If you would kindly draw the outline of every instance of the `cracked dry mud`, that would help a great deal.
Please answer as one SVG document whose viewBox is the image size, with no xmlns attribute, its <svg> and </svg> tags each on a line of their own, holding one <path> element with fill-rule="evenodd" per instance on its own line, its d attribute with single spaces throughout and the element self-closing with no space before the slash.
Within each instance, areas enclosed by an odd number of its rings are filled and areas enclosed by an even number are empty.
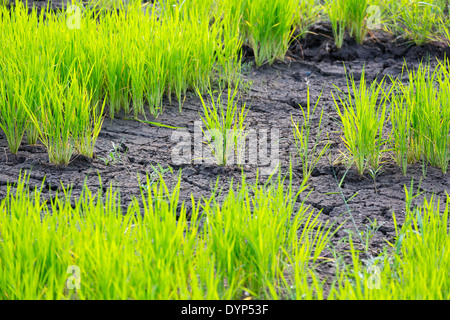
<svg viewBox="0 0 450 320">
<path fill-rule="evenodd" d="M 305 202 L 318 210 L 323 210 L 319 218 L 323 221 L 330 220 L 345 225 L 334 235 L 334 242 L 347 235 L 344 229 L 354 230 L 343 196 L 347 199 L 356 194 L 347 204 L 359 230 L 364 230 L 366 225 L 375 219 L 382 225 L 371 241 L 371 250 L 375 253 L 380 252 L 386 244 L 385 240 L 391 241 L 395 235 L 392 214 L 394 210 L 400 225 L 404 220 L 405 193 L 404 185 L 409 186 L 414 178 L 414 189 L 417 193 L 420 180 L 420 190 L 426 195 L 434 194 L 443 198 L 450 184 L 449 175 L 443 175 L 440 169 L 429 167 L 425 178 L 420 164 L 410 166 L 405 177 L 392 159 L 386 158 L 381 172 L 375 183 L 369 175 L 359 176 L 354 167 L 347 172 L 343 180 L 341 194 L 337 185 L 347 170 L 344 164 L 334 162 L 345 148 L 342 142 L 338 118 L 331 93 L 337 87 L 346 92 L 345 66 L 358 79 L 363 68 L 369 81 L 387 75 L 395 77 L 401 75 L 404 59 L 410 68 L 418 65 L 419 60 L 428 56 L 442 59 L 450 50 L 439 44 L 432 44 L 421 47 L 409 47 L 404 43 L 395 42 L 392 36 L 379 32 L 369 35 L 364 45 L 358 45 L 348 38 L 340 51 L 335 50 L 330 39 L 331 30 L 328 24 L 317 24 L 312 31 L 316 34 L 293 44 L 284 63 L 252 69 L 243 77 L 254 83 L 242 98 L 250 108 L 247 118 L 247 128 L 257 130 L 266 129 L 280 129 L 279 156 L 281 173 L 287 173 L 289 166 L 289 157 L 295 150 L 292 133 L 291 116 L 301 120 L 301 112 L 297 104 L 306 105 L 308 85 L 313 104 L 322 92 L 319 108 L 324 108 L 323 129 L 331 143 L 329 151 L 320 161 L 309 180 L 311 193 Z M 140 191 L 137 176 L 143 177 L 153 172 L 152 166 L 160 165 L 164 168 L 173 167 L 174 173 L 164 175 L 171 186 L 177 179 L 178 169 L 182 169 L 181 178 L 181 198 L 189 205 L 191 193 L 197 199 L 209 195 L 217 179 L 220 187 L 227 191 L 230 181 L 240 182 L 242 171 L 246 176 L 246 180 L 251 183 L 255 181 L 259 164 L 246 164 L 242 170 L 236 166 L 221 167 L 210 164 L 197 164 L 175 165 L 172 159 L 172 150 L 176 143 L 171 140 L 173 129 L 148 125 L 126 119 L 128 115 L 118 114 L 114 120 L 106 118 L 95 149 L 96 156 L 93 160 L 80 157 L 76 158 L 66 167 L 50 165 L 45 149 L 41 146 L 29 146 L 25 139 L 16 157 L 9 152 L 4 134 L 0 134 L 0 197 L 5 197 L 7 181 L 16 181 L 20 171 L 31 170 L 30 185 L 40 185 L 45 176 L 44 197 L 52 197 L 61 184 L 73 186 L 73 195 L 79 195 L 85 182 L 93 190 L 99 188 L 99 174 L 105 187 L 112 184 L 120 189 L 122 203 L 125 207 L 134 196 L 138 196 Z M 181 115 L 176 102 L 171 106 L 166 100 L 164 113 L 156 119 L 148 115 L 146 119 L 177 127 L 185 127 L 192 135 L 195 122 L 200 120 L 201 104 L 194 94 L 186 98 Z M 123 155 L 123 163 L 105 165 L 101 157 L 106 158 L 113 143 L 120 146 Z M 301 167 L 295 164 L 293 168 L 293 186 L 299 185 L 301 178 Z M 251 50 L 247 50 L 246 60 L 251 60 Z M 317 127 L 318 117 L 313 119 L 313 128 Z M 416 199 L 418 204 L 423 196 Z"/>
</svg>

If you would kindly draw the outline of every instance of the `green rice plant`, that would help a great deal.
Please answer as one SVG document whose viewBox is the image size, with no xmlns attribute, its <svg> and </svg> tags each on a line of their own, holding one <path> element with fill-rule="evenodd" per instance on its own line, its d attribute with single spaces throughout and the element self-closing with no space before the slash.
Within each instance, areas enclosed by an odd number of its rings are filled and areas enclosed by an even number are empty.
<svg viewBox="0 0 450 320">
<path fill-rule="evenodd" d="M 422 45 L 427 42 L 437 40 L 437 31 L 439 27 L 439 22 L 443 16 L 443 10 L 445 9 L 445 5 L 443 1 L 437 0 L 422 1 L 418 0 L 404 0 L 400 1 L 388 1 L 385 5 L 387 12 L 387 14 L 390 18 L 390 22 L 388 22 L 388 28 L 398 34 L 413 42 L 417 45 Z"/>
<path fill-rule="evenodd" d="M 368 9 L 371 2 L 367 0 L 329 0 L 325 5 L 325 9 L 331 22 L 336 46 L 339 50 L 342 47 L 346 29 L 349 31 L 350 35 L 354 37 L 357 43 L 362 44 L 368 31 L 367 21 L 368 13 Z"/>
<path fill-rule="evenodd" d="M 144 103 L 148 104 L 152 114 L 156 116 L 162 112 L 162 101 L 164 96 L 169 97 L 169 103 L 174 95 L 178 99 L 180 111 L 187 91 L 197 88 L 203 93 L 210 84 L 231 84 L 238 81 L 240 70 L 240 47 L 243 40 L 240 32 L 242 12 L 238 10 L 228 13 L 224 5 L 210 0 L 195 1 L 187 0 L 183 3 L 167 2 L 168 6 L 161 8 L 158 2 L 145 6 L 150 10 L 143 10 L 138 0 L 120 5 L 121 10 L 104 11 L 85 7 L 81 12 L 79 24 L 70 24 L 74 18 L 67 12 L 54 13 L 48 9 L 42 11 L 40 15 L 33 8 L 30 16 L 22 3 L 11 9 L 2 8 L 0 23 L 5 36 L 0 39 L 3 49 L 0 55 L 2 60 L 7 58 L 6 52 L 10 52 L 8 60 L 18 66 L 19 70 L 33 79 L 47 78 L 46 68 L 55 68 L 60 84 L 69 81 L 73 70 L 82 75 L 78 78 L 90 92 L 92 103 L 100 108 L 105 97 L 111 119 L 119 110 L 130 111 L 130 99 L 135 116 L 144 112 Z M 32 58 L 28 52 L 34 52 Z"/>
<path fill-rule="evenodd" d="M 21 144 L 23 136 L 27 127 L 27 114 L 25 110 L 26 101 L 22 90 L 27 91 L 31 90 L 32 82 L 27 78 L 19 74 L 17 69 L 14 65 L 2 66 L 0 64 L 0 127 L 6 137 L 11 154 L 12 153 L 16 155 Z"/>
<path fill-rule="evenodd" d="M 134 52 L 135 59 L 128 60 L 128 65 L 130 70 L 131 78 L 131 95 L 133 103 L 133 108 L 135 118 L 140 114 L 144 114 L 144 77 L 145 79 L 144 58 L 136 48 Z"/>
<path fill-rule="evenodd" d="M 244 102 L 241 106 L 239 111 L 238 102 L 236 96 L 238 92 L 237 86 L 234 90 L 228 89 L 227 96 L 226 107 L 222 101 L 222 93 L 219 93 L 217 99 L 214 98 L 214 94 L 211 89 L 209 92 L 210 99 L 209 104 L 205 102 L 199 91 L 198 94 L 201 100 L 203 108 L 203 116 L 201 116 L 202 121 L 206 128 L 202 130 L 206 137 L 208 146 L 211 148 L 211 153 L 216 163 L 221 166 L 234 161 L 229 157 L 234 157 L 233 152 L 243 153 L 242 146 L 242 142 L 245 137 L 245 129 L 246 125 L 244 124 L 248 111 Z"/>
<path fill-rule="evenodd" d="M 313 108 L 311 109 L 309 88 L 308 86 L 307 97 L 307 106 L 306 107 L 299 106 L 302 112 L 303 122 L 302 124 L 296 123 L 291 116 L 291 120 L 293 125 L 293 132 L 297 153 L 302 164 L 303 181 L 301 185 L 306 185 L 314 169 L 321 158 L 329 148 L 329 143 L 326 143 L 321 149 L 319 148 L 321 135 L 323 131 L 322 127 L 323 109 L 321 111 L 318 125 L 316 127 L 317 131 L 311 147 L 311 140 L 312 118 L 316 113 L 316 109 L 320 101 L 321 95 L 318 98 Z"/>
<path fill-rule="evenodd" d="M 330 229 L 318 221 L 317 215 L 313 215 L 311 211 L 301 202 L 299 209 L 294 209 L 296 199 L 305 190 L 306 186 L 301 187 L 298 192 L 293 189 L 291 169 L 287 181 L 279 175 L 274 182 L 261 186 L 256 184 L 248 188 L 244 178 L 241 185 L 235 188 L 231 188 L 221 206 L 217 206 L 217 199 L 213 197 L 205 202 L 204 208 L 206 216 L 204 235 L 209 235 L 207 245 L 209 250 L 215 257 L 216 275 L 222 279 L 227 279 L 227 283 L 240 283 L 243 288 L 254 297 L 268 296 L 276 299 L 281 292 L 275 288 L 288 286 L 283 274 L 291 267 L 298 277 L 295 283 L 298 291 L 303 290 L 302 294 L 307 294 L 311 297 L 315 295 L 310 286 L 299 282 L 304 273 L 310 275 L 307 271 L 319 258 L 330 236 Z M 296 213 L 291 220 L 292 212 Z"/>
<path fill-rule="evenodd" d="M 104 100 L 102 105 L 99 109 L 97 105 L 92 105 L 91 98 L 88 92 L 84 87 L 80 89 L 75 89 L 75 95 L 79 92 L 78 99 L 74 99 L 72 103 L 78 103 L 77 112 L 75 123 L 76 123 L 71 133 L 75 150 L 79 155 L 83 155 L 90 158 L 94 158 L 94 147 L 103 124 L 104 116 L 102 115 L 104 110 L 106 101 Z"/>
<path fill-rule="evenodd" d="M 320 1 L 314 0 L 301 0 L 299 5 L 296 11 L 295 16 L 294 24 L 297 28 L 297 33 L 298 31 L 297 37 L 302 38 L 307 34 L 309 28 L 320 19 L 321 11 Z"/>
<path fill-rule="evenodd" d="M 277 0 L 269 2 L 262 0 L 253 0 L 251 1 L 243 0 L 243 21 L 245 33 L 245 37 L 252 48 L 254 52 L 256 66 L 260 66 L 267 61 L 270 65 L 277 59 L 283 59 L 287 51 L 294 31 L 293 26 L 295 17 L 294 13 L 296 12 L 298 5 L 298 1 L 294 0 Z M 242 1 L 237 2 L 242 4 Z"/>
<path fill-rule="evenodd" d="M 448 171 L 448 162 L 450 158 L 450 108 L 448 100 L 450 93 L 450 78 L 448 62 L 439 62 L 432 72 L 429 64 L 420 64 L 417 70 L 407 70 L 409 81 L 406 85 L 400 82 L 396 82 L 396 86 L 401 96 L 393 98 L 393 114 L 392 143 L 397 153 L 397 162 L 402 164 L 403 170 L 406 174 L 406 163 L 411 163 L 423 161 L 423 165 L 430 164 L 441 168 L 444 174 Z"/>
<path fill-rule="evenodd" d="M 336 47 L 338 50 L 342 47 L 344 40 L 347 21 L 346 22 L 347 17 L 346 15 L 345 8 L 340 0 L 331 0 L 325 5 L 325 9 L 331 22 L 332 26 L 332 30 Z"/>
<path fill-rule="evenodd" d="M 412 163 L 411 154 L 414 154 L 414 150 L 410 150 L 415 146 L 411 145 L 412 137 L 410 110 L 408 110 L 407 100 L 404 95 L 400 93 L 401 94 L 392 94 L 390 101 L 391 103 L 390 117 L 392 125 L 390 139 L 395 161 L 400 167 L 404 175 L 406 175 L 408 163 Z M 397 82 L 393 81 L 393 86 L 395 86 Z"/>
<path fill-rule="evenodd" d="M 38 113 L 33 113 L 27 109 L 28 115 L 35 126 L 39 133 L 39 140 L 43 143 L 47 150 L 50 162 L 54 164 L 68 164 L 74 152 L 74 147 L 71 140 L 71 130 L 74 123 L 74 115 L 76 117 L 75 104 L 71 103 L 65 106 L 66 99 L 70 101 L 73 97 L 65 97 L 66 90 L 54 80 L 53 83 L 46 84 L 44 89 L 41 93 L 39 102 L 40 106 Z"/>
<path fill-rule="evenodd" d="M 108 46 L 105 50 L 106 59 L 104 61 L 104 65 L 107 82 L 106 92 L 108 93 L 110 109 L 110 117 L 113 118 L 115 113 L 123 108 L 125 112 L 129 112 L 129 106 L 127 100 L 128 94 L 128 76 L 125 69 L 126 64 L 125 60 L 124 51 L 121 47 L 123 40 L 120 33 L 111 32 L 109 35 Z M 106 20 L 105 26 L 106 30 L 111 29 L 115 30 L 120 23 L 125 23 L 119 15 L 115 16 L 113 14 L 111 19 Z"/>
<path fill-rule="evenodd" d="M 372 1 L 366 0 L 345 0 L 344 3 L 345 11 L 347 15 L 347 26 L 350 30 L 350 34 L 355 38 L 356 42 L 362 44 L 368 31 L 366 18 L 367 16 L 367 10 Z"/>
<path fill-rule="evenodd" d="M 376 299 L 391 300 L 448 300 L 450 296 L 450 281 L 448 277 L 448 271 L 450 267 L 450 255 L 446 249 L 450 243 L 450 237 L 448 227 L 448 208 L 450 199 L 447 194 L 445 208 L 440 208 L 440 201 L 433 196 L 424 200 L 422 205 L 412 208 L 411 201 L 413 197 L 412 190 L 405 187 L 406 199 L 406 214 L 405 221 L 402 226 L 397 223 L 395 213 L 394 218 L 396 235 L 395 240 L 392 244 L 392 253 L 385 252 L 370 266 L 364 266 L 355 247 L 351 245 L 352 265 L 347 268 L 340 270 L 338 285 L 330 291 L 329 299 L 357 299 L 372 300 Z"/>
<path fill-rule="evenodd" d="M 180 175 L 171 189 L 161 176 L 152 183 L 147 175 L 147 188 L 142 188 L 140 198 L 134 198 L 126 210 L 122 210 L 120 193 L 111 186 L 93 193 L 86 185 L 80 197 L 75 198 L 65 186 L 48 201 L 42 195 L 43 185 L 30 189 L 28 175 L 20 175 L 16 184 L 8 184 L 6 196 L 0 203 L 0 260 L 4 267 L 0 269 L 0 299 L 122 299 L 238 299 L 246 292 L 255 297 L 276 297 L 283 292 L 281 286 L 293 284 L 281 279 L 293 261 L 302 268 L 293 265 L 299 278 L 312 274 L 312 268 L 329 240 L 329 229 L 301 202 L 296 201 L 301 190 L 293 191 L 292 170 L 287 181 L 280 176 L 271 183 L 250 185 L 243 180 L 239 186 L 231 186 L 230 191 L 220 203 L 215 195 L 202 201 L 191 200 L 191 211 L 187 212 L 185 203 L 180 200 Z M 314 286 L 320 288 L 320 283 L 313 284 L 295 282 L 302 295 L 315 298 Z M 80 285 L 71 289 L 68 284 Z"/>
<path fill-rule="evenodd" d="M 39 72 L 35 70 L 39 67 L 39 63 L 38 59 L 32 58 L 29 64 L 34 63 L 34 69 L 28 69 L 29 73 L 26 77 L 29 79 L 30 84 L 21 88 L 23 96 L 23 100 L 26 104 L 26 108 L 32 112 L 36 114 L 39 107 L 38 103 L 39 101 L 39 95 L 43 85 L 40 76 L 44 75 L 44 72 Z M 27 118 L 27 125 L 26 130 L 27 140 L 28 144 L 32 145 L 36 145 L 38 141 L 38 131 L 32 122 Z"/>
<path fill-rule="evenodd" d="M 37 112 L 27 108 L 26 112 L 39 134 L 39 138 L 46 148 L 49 156 L 49 161 L 54 164 L 62 164 L 67 165 L 75 152 L 88 157 L 93 157 L 94 147 L 97 138 L 100 131 L 103 120 L 102 114 L 104 107 L 104 103 L 99 113 L 96 105 L 91 105 L 91 99 L 87 90 L 85 87 L 81 87 L 74 73 L 70 82 L 64 86 L 59 84 L 54 75 L 49 79 L 49 83 L 44 85 L 45 87 L 40 94 L 39 99 L 40 106 Z"/>
<path fill-rule="evenodd" d="M 242 51 L 241 49 L 244 42 L 241 30 L 242 18 L 241 8 L 239 8 L 235 5 L 230 5 L 225 1 L 218 2 L 222 7 L 217 8 L 213 18 L 216 23 L 220 24 L 218 38 L 223 40 L 223 45 L 218 48 L 218 50 L 222 50 L 221 54 L 217 55 L 216 65 L 219 76 L 225 84 L 231 87 L 237 83 L 241 83 L 241 63 Z M 209 84 L 205 83 L 204 88 L 206 89 Z"/>
<path fill-rule="evenodd" d="M 385 93 L 383 89 L 384 79 L 379 82 L 374 81 L 368 88 L 365 79 L 365 71 L 363 69 L 358 87 L 352 74 L 347 80 L 347 84 L 348 94 L 343 98 L 339 95 L 339 104 L 332 92 L 333 99 L 335 103 L 336 110 L 341 120 L 344 137 L 343 140 L 348 151 L 357 168 L 359 174 L 363 175 L 368 164 L 375 172 L 380 167 L 382 154 L 387 151 L 384 147 L 387 141 L 383 136 L 383 130 L 387 116 L 386 111 L 387 97 L 391 92 Z"/>
<path fill-rule="evenodd" d="M 450 30 L 449 28 L 450 24 L 450 20 L 448 17 L 445 21 L 443 17 L 440 21 L 439 26 L 439 33 L 441 38 L 448 44 L 450 44 Z"/>
</svg>

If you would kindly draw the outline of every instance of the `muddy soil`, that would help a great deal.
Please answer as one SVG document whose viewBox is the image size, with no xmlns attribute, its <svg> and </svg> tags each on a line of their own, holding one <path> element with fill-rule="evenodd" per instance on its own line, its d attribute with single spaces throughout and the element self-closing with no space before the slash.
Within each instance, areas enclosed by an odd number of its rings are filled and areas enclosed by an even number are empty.
<svg viewBox="0 0 450 320">
<path fill-rule="evenodd" d="M 380 227 L 372 239 L 370 249 L 373 254 L 380 253 L 386 244 L 385 240 L 392 241 L 395 233 L 392 215 L 394 210 L 399 224 L 404 223 L 405 205 L 404 185 L 409 186 L 414 180 L 414 190 L 427 195 L 434 194 L 443 198 L 450 185 L 450 179 L 437 168 L 428 167 L 424 178 L 421 164 L 410 166 L 405 177 L 393 160 L 387 157 L 381 172 L 375 182 L 369 175 L 359 176 L 354 166 L 347 171 L 345 163 L 338 160 L 345 150 L 341 137 L 340 124 L 331 92 L 336 93 L 335 86 L 346 92 L 346 70 L 359 80 L 363 67 L 368 81 L 385 76 L 399 77 L 405 60 L 409 67 L 417 66 L 422 59 L 442 59 L 450 53 L 449 48 L 439 43 L 433 43 L 422 47 L 412 46 L 380 31 L 369 34 L 364 44 L 360 45 L 347 38 L 341 51 L 334 48 L 330 25 L 319 23 L 305 39 L 293 43 L 285 61 L 277 63 L 272 66 L 253 67 L 243 76 L 250 86 L 241 100 L 250 108 L 247 117 L 247 129 L 254 129 L 259 142 L 268 137 L 270 154 L 270 134 L 279 129 L 279 153 L 280 173 L 288 173 L 290 156 L 295 156 L 291 119 L 302 120 L 302 114 L 298 105 L 306 106 L 308 86 L 313 104 L 322 92 L 319 105 L 324 111 L 323 123 L 324 132 L 322 138 L 331 142 L 330 149 L 321 160 L 309 181 L 311 193 L 305 201 L 313 208 L 322 212 L 319 219 L 344 225 L 335 235 L 333 242 L 337 243 L 349 234 L 344 229 L 355 230 L 351 217 L 360 231 L 365 230 L 375 218 Z M 96 158 L 92 159 L 77 157 L 67 166 L 50 165 L 44 147 L 27 145 L 25 138 L 16 156 L 8 151 L 5 136 L 0 133 L 0 198 L 5 197 L 7 181 L 16 181 L 20 171 L 29 170 L 31 185 L 40 185 L 45 176 L 45 197 L 52 197 L 62 184 L 73 186 L 73 195 L 79 195 L 85 183 L 93 190 L 100 187 L 99 175 L 104 187 L 112 184 L 120 189 L 123 205 L 127 205 L 133 197 L 140 194 L 138 175 L 143 179 L 148 175 L 152 177 L 155 165 L 173 169 L 173 173 L 166 172 L 165 177 L 170 185 L 174 184 L 181 168 L 181 198 L 189 204 L 191 194 L 197 199 L 211 194 L 211 189 L 217 181 L 225 193 L 228 189 L 230 181 L 240 182 L 243 172 L 248 182 L 255 182 L 258 170 L 267 169 L 268 162 L 260 158 L 255 162 L 247 163 L 242 167 L 231 165 L 223 167 L 196 160 L 186 164 L 179 164 L 172 153 L 179 140 L 173 139 L 175 132 L 189 133 L 191 137 L 191 158 L 195 158 L 195 142 L 193 138 L 197 123 L 200 119 L 201 103 L 195 95 L 188 95 L 180 114 L 177 103 L 165 102 L 165 112 L 156 119 L 148 114 L 146 119 L 167 125 L 186 128 L 178 130 L 146 124 L 126 119 L 130 115 L 120 114 L 113 120 L 106 118 L 95 149 Z M 104 160 L 110 154 L 113 142 L 122 158 L 120 162 L 106 164 Z M 293 173 L 293 185 L 298 187 L 302 176 L 301 166 L 294 160 Z M 324 276 L 332 274 L 333 265 L 324 265 L 320 270 Z M 319 120 L 317 116 L 311 121 L 315 131 Z M 251 50 L 247 50 L 246 61 L 252 62 Z M 416 198 L 418 204 L 424 196 Z M 338 185 L 343 177 L 341 190 Z M 268 176 L 260 176 L 263 182 Z"/>
</svg>

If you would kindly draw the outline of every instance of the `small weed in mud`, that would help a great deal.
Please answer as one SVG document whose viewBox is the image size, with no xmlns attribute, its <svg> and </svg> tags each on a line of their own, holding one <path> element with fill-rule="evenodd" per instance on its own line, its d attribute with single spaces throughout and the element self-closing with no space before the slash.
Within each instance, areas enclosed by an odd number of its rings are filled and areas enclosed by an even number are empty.
<svg viewBox="0 0 450 320">
<path fill-rule="evenodd" d="M 318 148 L 321 143 L 321 137 L 323 130 L 322 128 L 323 108 L 320 113 L 318 126 L 316 126 L 317 130 L 316 135 L 311 142 L 312 118 L 315 115 L 317 107 L 320 101 L 321 95 L 318 98 L 313 108 L 311 109 L 309 88 L 308 86 L 307 97 L 307 107 L 299 106 L 302 112 L 303 122 L 302 124 L 295 122 L 293 118 L 291 118 L 293 126 L 293 132 L 296 149 L 302 165 L 303 179 L 303 185 L 307 185 L 306 184 L 319 161 L 328 149 L 330 145 L 328 141 L 322 148 Z M 312 148 L 311 148 L 311 143 L 312 141 Z"/>
<path fill-rule="evenodd" d="M 173 173 L 172 167 L 164 168 L 158 163 L 157 166 L 150 165 L 152 169 L 152 170 L 148 176 L 146 183 L 140 183 L 140 187 L 145 190 L 148 191 L 154 184 L 159 182 L 168 173 Z"/>
<path fill-rule="evenodd" d="M 97 157 L 103 161 L 106 166 L 113 164 L 113 165 L 118 163 L 120 164 L 124 164 L 124 162 L 123 158 L 126 154 L 127 150 L 124 150 L 122 155 L 122 148 L 123 138 L 122 141 L 119 145 L 117 145 L 113 142 L 111 142 L 112 146 L 112 150 L 111 148 L 108 155 L 106 158 L 101 157 Z"/>
</svg>

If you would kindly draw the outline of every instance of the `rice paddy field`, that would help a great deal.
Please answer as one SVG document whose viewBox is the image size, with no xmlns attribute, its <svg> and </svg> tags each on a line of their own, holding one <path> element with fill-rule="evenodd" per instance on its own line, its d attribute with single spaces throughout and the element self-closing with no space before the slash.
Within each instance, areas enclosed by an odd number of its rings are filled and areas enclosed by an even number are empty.
<svg viewBox="0 0 450 320">
<path fill-rule="evenodd" d="M 365 300 L 450 300 L 449 168 L 450 152 L 450 33 L 449 0 L 172 0 L 136 1 L 104 0 L 85 2 L 0 0 L 0 300 Z"/>
</svg>

